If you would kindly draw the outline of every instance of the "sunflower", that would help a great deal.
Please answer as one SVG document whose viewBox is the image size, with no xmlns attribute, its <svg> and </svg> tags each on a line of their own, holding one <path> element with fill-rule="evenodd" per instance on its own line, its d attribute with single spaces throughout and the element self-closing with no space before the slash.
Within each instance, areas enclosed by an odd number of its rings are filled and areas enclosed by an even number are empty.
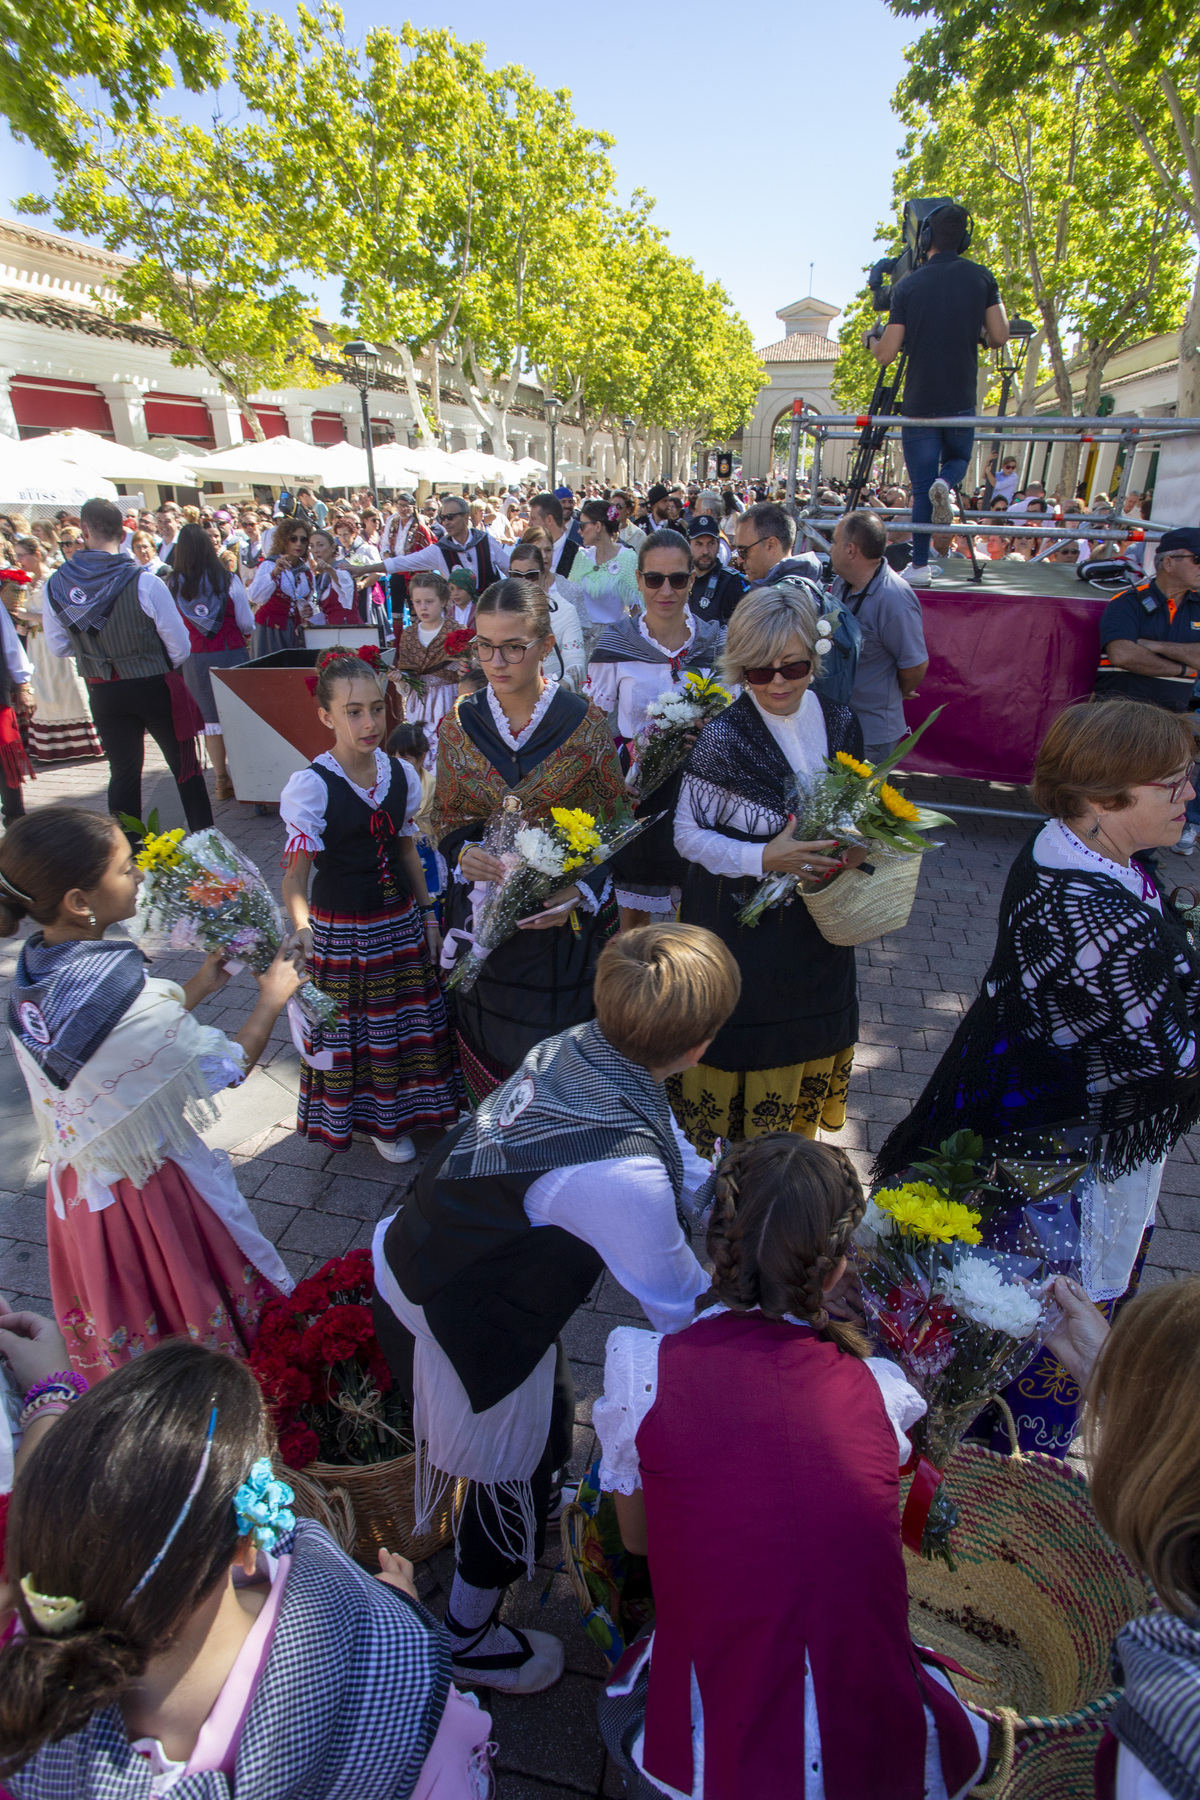
<svg viewBox="0 0 1200 1800">
<path fill-rule="evenodd" d="M 874 772 L 872 766 L 856 759 L 844 752 L 836 752 L 836 761 L 860 777 L 869 778 Z"/>
<path fill-rule="evenodd" d="M 878 789 L 879 797 L 886 809 L 896 818 L 907 821 L 917 821 L 919 817 L 919 809 L 915 806 L 895 787 L 885 782 Z"/>
</svg>

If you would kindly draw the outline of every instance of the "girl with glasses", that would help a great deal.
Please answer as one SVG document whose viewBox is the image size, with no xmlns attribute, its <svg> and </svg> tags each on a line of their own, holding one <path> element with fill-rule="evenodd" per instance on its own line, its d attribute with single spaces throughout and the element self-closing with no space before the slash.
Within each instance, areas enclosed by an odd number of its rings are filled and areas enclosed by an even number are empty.
<svg viewBox="0 0 1200 1800">
<path fill-rule="evenodd" d="M 808 1136 L 842 1127 L 859 1020 L 854 949 L 828 943 L 801 901 L 771 909 L 753 929 L 739 925 L 736 914 L 764 875 L 777 871 L 816 877 L 838 868 L 830 841 L 797 842 L 792 833 L 789 798 L 794 782 L 815 776 L 838 751 L 862 758 L 862 728 L 849 707 L 828 701 L 814 686 L 818 615 L 813 601 L 800 589 L 764 588 L 745 595 L 731 617 L 722 662 L 724 684 L 744 687 L 740 697 L 704 729 L 685 768 L 674 828 L 676 849 L 689 862 L 680 917 L 717 933 L 738 962 L 743 982 L 739 1004 L 698 1065 L 681 1076 L 675 1104 L 684 1129 L 701 1155 L 711 1154 L 715 1138 L 735 1140 L 788 1129 Z M 861 862 L 862 851 L 847 852 L 845 864 Z"/>
<path fill-rule="evenodd" d="M 722 632 L 719 622 L 696 620 L 687 605 L 693 582 L 692 548 L 679 533 L 663 530 L 646 538 L 636 556 L 636 579 L 642 611 L 634 618 L 627 614 L 600 630 L 589 665 L 587 690 L 594 704 L 614 722 L 623 762 L 629 763 L 635 738 L 646 722 L 647 708 L 664 694 L 680 687 L 689 672 L 712 673 L 720 657 Z M 679 771 L 643 800 L 638 811 L 667 814 L 613 861 L 624 930 L 674 915 L 687 868 L 673 846 L 673 816 L 683 772 Z"/>
<path fill-rule="evenodd" d="M 475 649 L 488 685 L 458 702 L 442 722 L 438 743 L 434 835 L 452 873 L 445 908 L 447 927 L 468 930 L 474 906 L 505 866 L 480 847 L 488 825 L 508 795 L 515 795 L 527 822 L 541 822 L 554 807 L 581 809 L 604 821 L 625 808 L 625 786 L 610 734 L 600 714 L 582 697 L 543 676 L 541 666 L 554 644 L 545 596 L 533 582 L 508 578 L 485 590 L 476 608 Z M 456 996 L 459 1057 L 469 1097 L 474 1106 L 506 1079 L 540 1040 L 593 1018 L 592 981 L 597 956 L 619 923 L 608 870 L 603 866 L 582 876 L 546 901 L 545 919 L 534 919 L 490 954 L 475 985 Z"/>
<path fill-rule="evenodd" d="M 308 561 L 311 532 L 307 526 L 282 517 L 274 526 L 269 554 L 259 565 L 249 591 L 249 600 L 255 616 L 252 653 L 254 659 L 299 646 L 299 625 L 305 609 L 311 608 L 314 584 Z"/>
</svg>

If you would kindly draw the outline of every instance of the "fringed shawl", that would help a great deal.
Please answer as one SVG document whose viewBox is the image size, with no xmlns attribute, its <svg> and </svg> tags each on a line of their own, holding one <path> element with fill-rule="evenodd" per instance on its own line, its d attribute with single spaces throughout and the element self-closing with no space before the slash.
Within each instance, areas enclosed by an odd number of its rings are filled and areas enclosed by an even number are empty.
<svg viewBox="0 0 1200 1800">
<path fill-rule="evenodd" d="M 394 667 L 398 671 L 425 677 L 440 671 L 446 671 L 451 660 L 446 649 L 446 638 L 453 623 L 447 618 L 433 640 L 427 646 L 421 643 L 417 624 L 405 626 L 398 638 Z M 443 678 L 449 681 L 457 678 L 447 672 Z"/>
</svg>

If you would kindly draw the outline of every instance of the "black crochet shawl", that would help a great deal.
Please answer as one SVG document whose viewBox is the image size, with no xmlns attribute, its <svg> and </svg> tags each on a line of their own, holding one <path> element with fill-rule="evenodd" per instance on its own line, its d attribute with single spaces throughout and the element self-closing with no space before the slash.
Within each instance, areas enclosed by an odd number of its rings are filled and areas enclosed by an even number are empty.
<svg viewBox="0 0 1200 1800">
<path fill-rule="evenodd" d="M 787 825 L 792 773 L 749 693 L 745 693 L 704 727 L 684 768 L 696 823 L 732 838 L 756 840 L 773 837 Z M 860 757 L 864 746 L 858 721 L 847 705 L 829 702 L 818 692 L 826 727 L 829 757 L 843 750 Z M 745 808 L 747 826 L 740 830 L 730 825 L 740 806 Z"/>
<path fill-rule="evenodd" d="M 875 1163 L 875 1179 L 891 1178 L 959 1128 L 973 1129 L 986 1140 L 1082 1127 L 1091 1159 L 1107 1177 L 1163 1157 L 1200 1116 L 1200 1074 L 1194 1049 L 1200 1020 L 1200 960 L 1175 913 L 1165 904 L 1161 915 L 1109 876 L 1043 868 L 1034 860 L 1032 836 L 1013 863 L 1003 896 L 996 948 L 982 988 L 909 1115 L 887 1138 Z"/>
</svg>

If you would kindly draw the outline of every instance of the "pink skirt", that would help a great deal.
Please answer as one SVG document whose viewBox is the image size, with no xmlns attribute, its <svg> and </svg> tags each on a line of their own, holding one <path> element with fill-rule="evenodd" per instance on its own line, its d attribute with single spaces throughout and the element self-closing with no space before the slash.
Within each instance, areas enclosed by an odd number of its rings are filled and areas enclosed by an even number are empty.
<svg viewBox="0 0 1200 1800">
<path fill-rule="evenodd" d="M 75 1171 L 66 1169 L 59 1185 L 67 1216 L 60 1220 L 48 1193 L 47 1226 L 52 1302 L 76 1373 L 93 1382 L 167 1338 L 182 1336 L 240 1357 L 252 1348 L 263 1304 L 278 1290 L 247 1261 L 224 1225 L 174 1162 L 167 1161 L 140 1191 L 126 1178 L 114 1184 L 116 1203 L 94 1213 L 78 1195 Z"/>
</svg>

